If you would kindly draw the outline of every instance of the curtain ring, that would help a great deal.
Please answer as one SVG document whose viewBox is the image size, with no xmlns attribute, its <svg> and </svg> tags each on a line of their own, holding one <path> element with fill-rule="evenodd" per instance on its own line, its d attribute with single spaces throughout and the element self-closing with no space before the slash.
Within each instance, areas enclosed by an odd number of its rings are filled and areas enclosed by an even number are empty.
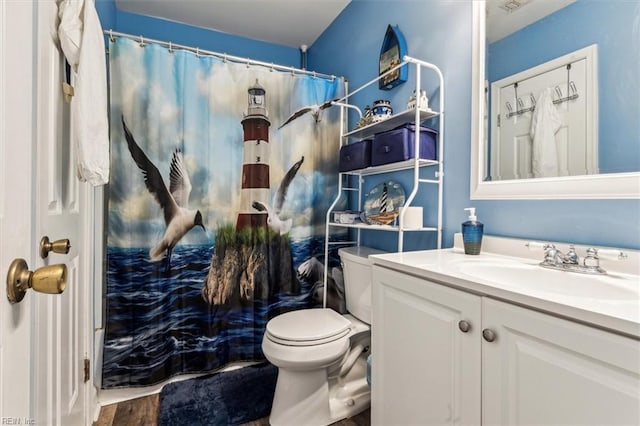
<svg viewBox="0 0 640 426">
<path fill-rule="evenodd" d="M 115 42 L 115 38 L 113 36 L 113 31 L 111 28 L 109 31 L 109 41 L 111 42 Z"/>
<path fill-rule="evenodd" d="M 271 63 L 270 71 L 273 72 L 275 71 L 274 67 L 274 63 Z"/>
<path fill-rule="evenodd" d="M 142 35 L 140 35 L 140 39 L 139 44 L 140 47 L 144 47 L 145 43 L 144 44 L 144 40 Z"/>
<path fill-rule="evenodd" d="M 315 79 L 316 79 L 316 73 L 314 70 L 312 73 L 312 78 Z"/>
<path fill-rule="evenodd" d="M 223 63 L 227 63 L 227 55 L 225 52 L 223 55 Z"/>
<path fill-rule="evenodd" d="M 196 47 L 196 52 L 195 52 L 197 57 L 200 57 L 199 47 Z"/>
<path fill-rule="evenodd" d="M 169 45 L 168 48 L 169 53 L 173 53 L 172 44 L 171 40 L 170 42 L 169 40 L 168 45 Z"/>
<path fill-rule="evenodd" d="M 251 64 L 250 58 L 249 60 L 247 57 L 246 62 L 246 67 L 247 69 L 250 68 Z"/>
</svg>

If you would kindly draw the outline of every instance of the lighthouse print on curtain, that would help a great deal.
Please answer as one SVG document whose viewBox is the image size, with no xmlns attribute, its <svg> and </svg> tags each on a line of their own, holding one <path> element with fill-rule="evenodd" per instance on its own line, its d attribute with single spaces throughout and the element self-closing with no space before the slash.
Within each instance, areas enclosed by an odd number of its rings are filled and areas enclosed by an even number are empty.
<svg viewBox="0 0 640 426">
<path fill-rule="evenodd" d="M 119 38 L 110 42 L 111 114 L 111 181 L 108 191 L 108 208 L 106 312 L 102 388 L 154 385 L 178 374 L 215 371 L 231 362 L 263 359 L 261 342 L 267 320 L 284 311 L 318 306 L 322 302 L 324 261 L 330 262 L 329 305 L 338 311 L 344 311 L 343 284 L 336 252 L 324 260 L 324 225 L 326 211 L 336 194 L 339 139 L 339 110 L 333 107 L 304 109 L 343 97 L 344 81 L 339 78 L 327 79 L 227 61 L 222 59 Z"/>
</svg>

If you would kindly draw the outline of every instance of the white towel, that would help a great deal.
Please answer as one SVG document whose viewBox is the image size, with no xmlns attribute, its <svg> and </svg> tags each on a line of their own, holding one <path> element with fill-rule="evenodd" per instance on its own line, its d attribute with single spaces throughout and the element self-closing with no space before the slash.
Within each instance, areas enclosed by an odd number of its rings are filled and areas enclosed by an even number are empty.
<svg viewBox="0 0 640 426">
<path fill-rule="evenodd" d="M 109 182 L 109 148 L 107 100 L 106 64 L 104 40 L 102 29 L 93 0 L 62 0 L 59 5 L 60 24 L 58 28 L 58 33 L 62 49 L 72 69 L 74 93 L 71 103 L 71 122 L 73 142 L 76 148 L 78 177 L 82 181 L 86 181 L 95 186 Z"/>
<path fill-rule="evenodd" d="M 551 88 L 546 88 L 540 95 L 537 101 L 531 123 L 530 134 L 533 142 L 532 147 L 533 151 L 532 156 L 532 170 L 534 177 L 549 177 L 558 175 L 558 158 L 555 135 L 560 128 L 562 121 L 559 113 L 553 103 L 553 96 Z"/>
</svg>

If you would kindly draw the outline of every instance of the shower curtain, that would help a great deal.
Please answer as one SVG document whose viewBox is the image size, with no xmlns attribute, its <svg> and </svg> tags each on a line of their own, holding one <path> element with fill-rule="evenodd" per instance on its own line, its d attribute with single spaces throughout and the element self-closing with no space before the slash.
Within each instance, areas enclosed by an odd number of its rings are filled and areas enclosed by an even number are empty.
<svg viewBox="0 0 640 426">
<path fill-rule="evenodd" d="M 336 193 L 339 140 L 339 112 L 337 107 L 312 107 L 343 96 L 345 80 L 275 71 L 271 68 L 239 63 L 118 37 L 110 42 L 111 183 L 108 187 L 106 309 L 102 388 L 154 385 L 178 374 L 216 371 L 231 362 L 262 360 L 261 341 L 267 321 L 278 313 L 321 305 L 324 261 L 330 263 L 329 306 L 344 312 L 343 285 L 336 252 L 324 259 L 324 216 Z"/>
</svg>

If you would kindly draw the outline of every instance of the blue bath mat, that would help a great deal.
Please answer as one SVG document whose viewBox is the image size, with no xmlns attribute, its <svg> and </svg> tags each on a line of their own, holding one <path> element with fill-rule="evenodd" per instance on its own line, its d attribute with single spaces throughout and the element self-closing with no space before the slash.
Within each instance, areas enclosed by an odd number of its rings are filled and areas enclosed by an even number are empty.
<svg viewBox="0 0 640 426">
<path fill-rule="evenodd" d="M 263 363 L 230 371 L 169 384 L 165 386 L 160 393 L 159 410 L 159 426 L 188 425 L 236 425 L 266 417 L 270 412 L 274 395 L 278 368 L 268 363 Z"/>
</svg>

